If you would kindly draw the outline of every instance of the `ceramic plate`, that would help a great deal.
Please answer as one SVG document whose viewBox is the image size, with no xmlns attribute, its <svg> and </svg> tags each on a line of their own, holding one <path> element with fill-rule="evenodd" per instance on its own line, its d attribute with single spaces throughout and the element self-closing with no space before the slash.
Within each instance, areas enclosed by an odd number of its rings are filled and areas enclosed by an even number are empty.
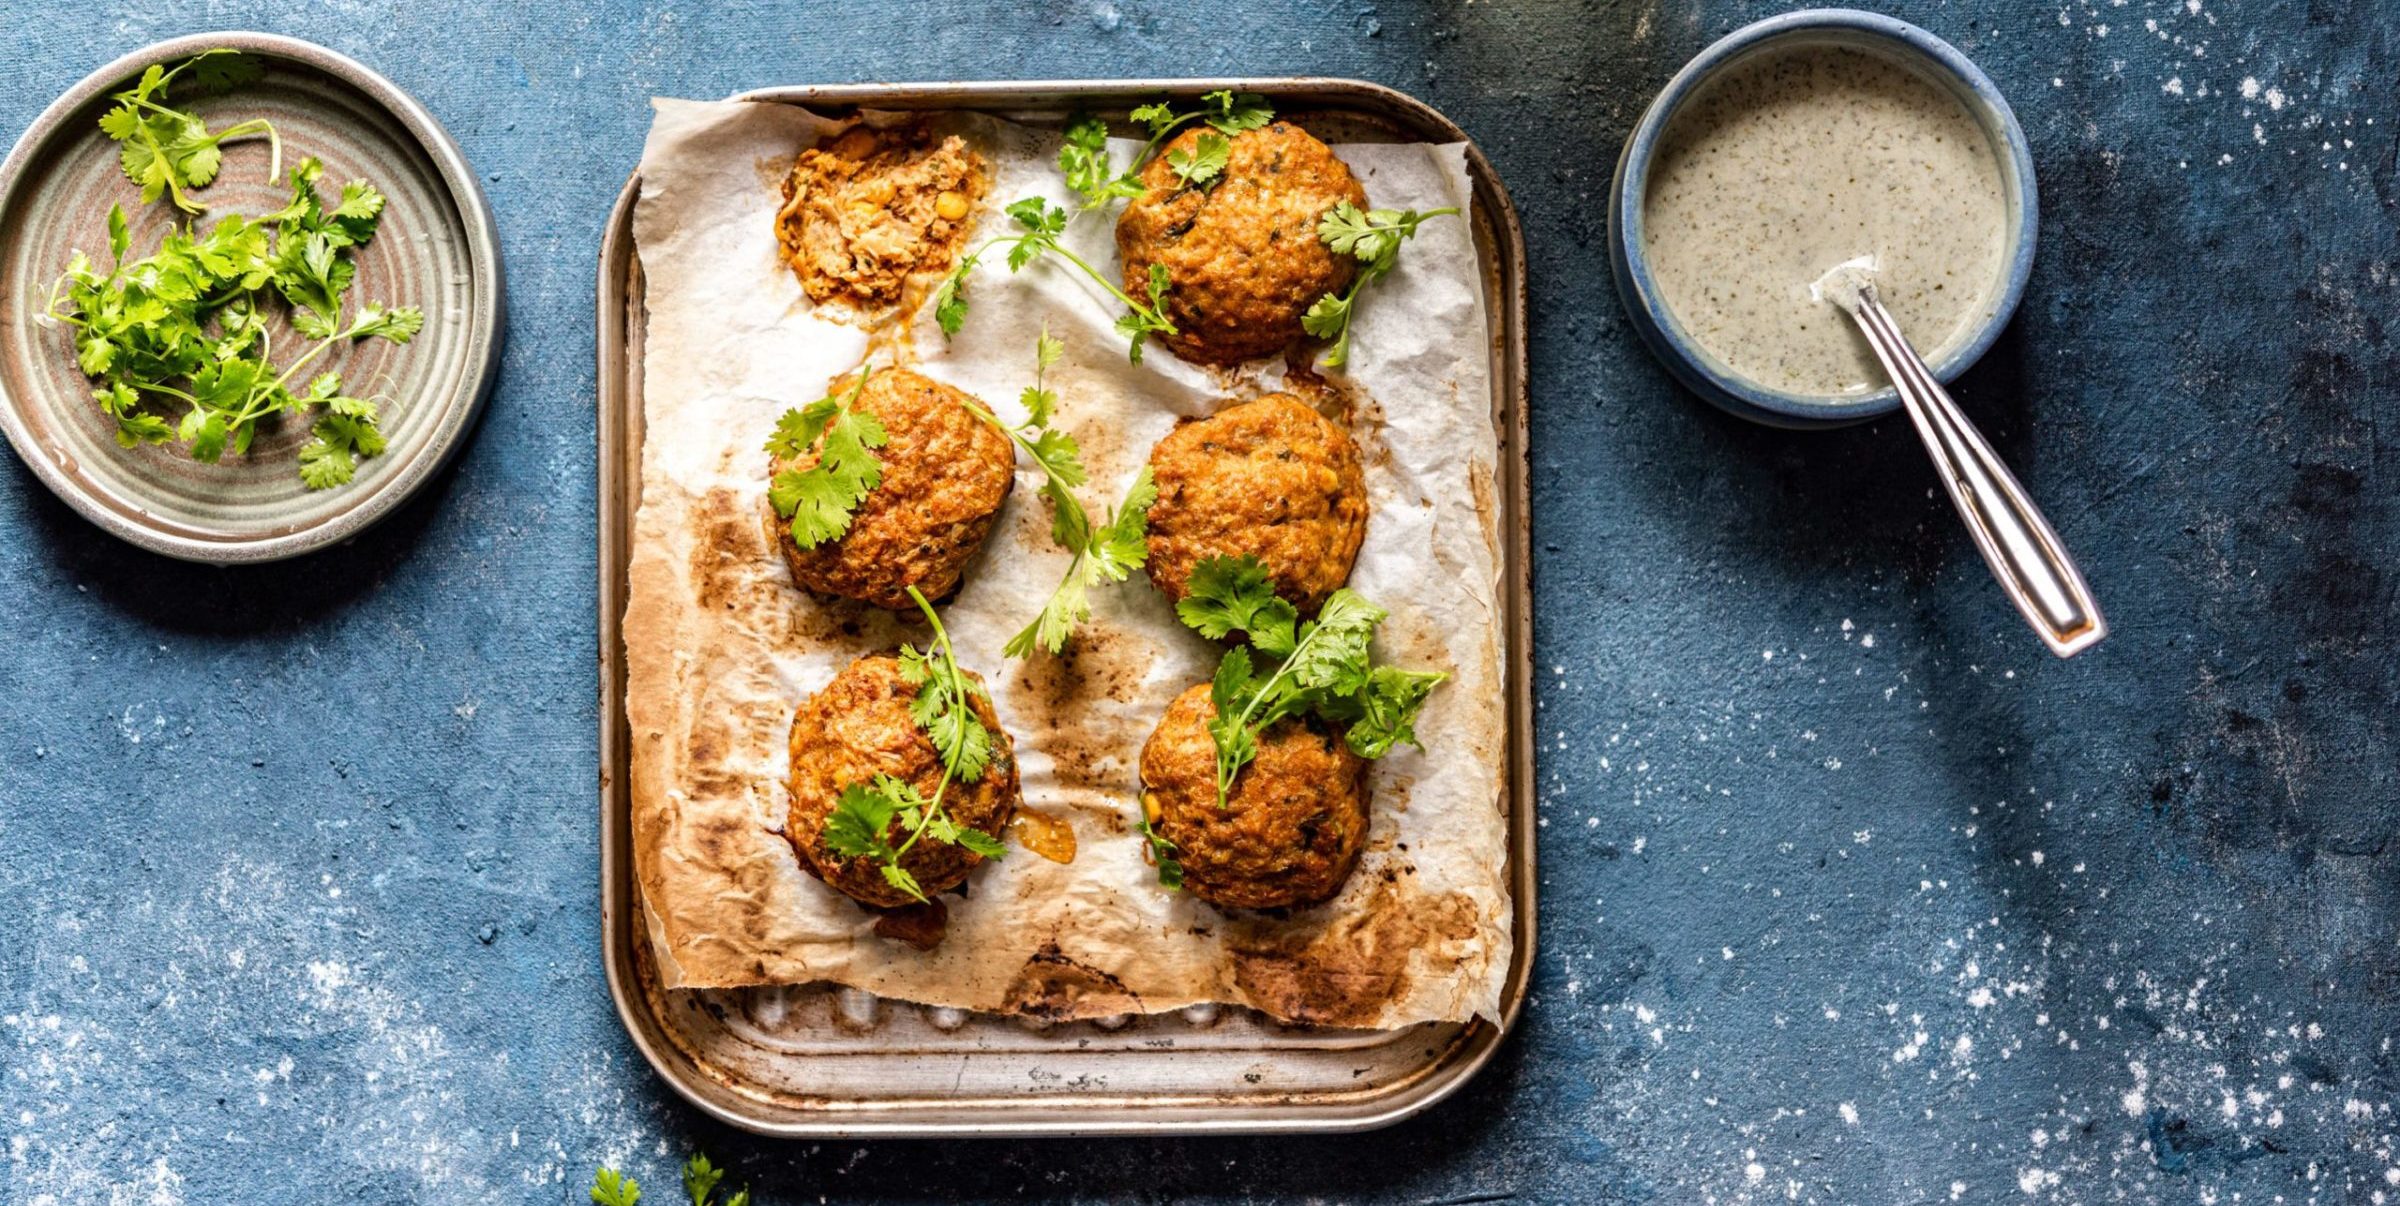
<svg viewBox="0 0 2400 1206">
<path fill-rule="evenodd" d="M 388 80 L 344 56 L 306 42 L 258 33 L 217 33 L 165 41 L 107 65 L 51 104 L 0 166 L 0 425 L 18 454 L 59 497 L 102 528 L 145 549 L 188 560 L 228 563 L 282 559 L 347 539 L 393 510 L 435 474 L 467 436 L 495 375 L 503 330 L 503 276 L 492 218 L 471 170 L 439 124 Z M 92 401 L 93 384 L 77 369 L 70 330 L 43 318 L 53 284 L 74 250 L 107 261 L 106 212 L 119 203 L 130 219 L 135 257 L 147 253 L 182 216 L 165 197 L 146 205 L 118 167 L 117 147 L 96 125 L 115 93 L 152 63 L 171 62 L 212 47 L 232 47 L 259 59 L 266 75 L 227 94 L 189 100 L 213 130 L 254 117 L 270 119 L 282 136 L 285 169 L 312 154 L 326 164 L 320 190 L 336 194 L 342 181 L 365 178 L 389 198 L 376 238 L 357 255 L 358 271 L 344 314 L 371 300 L 422 307 L 427 323 L 408 346 L 376 340 L 335 348 L 303 371 L 339 370 L 347 391 L 378 398 L 388 449 L 362 461 L 352 483 L 325 490 L 306 490 L 297 474 L 296 451 L 310 436 L 304 420 L 261 425 L 247 456 L 197 463 L 179 444 L 120 449 L 112 421 Z M 269 180 L 269 148 L 261 139 L 228 143 L 217 181 L 194 195 L 215 214 L 272 212 L 287 203 L 288 183 Z M 278 345 L 299 347 L 278 309 Z"/>
</svg>

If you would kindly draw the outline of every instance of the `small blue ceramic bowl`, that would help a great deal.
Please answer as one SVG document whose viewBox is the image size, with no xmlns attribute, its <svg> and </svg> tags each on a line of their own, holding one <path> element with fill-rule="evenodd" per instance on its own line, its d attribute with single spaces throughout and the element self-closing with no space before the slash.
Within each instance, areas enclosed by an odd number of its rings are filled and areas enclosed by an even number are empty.
<svg viewBox="0 0 2400 1206">
<path fill-rule="evenodd" d="M 1893 390 L 1835 398 L 1770 390 L 1735 373 L 1684 333 L 1660 295 L 1645 260 L 1643 210 L 1650 172 L 1662 135 L 1680 106 L 1701 85 L 1726 67 L 1766 48 L 1805 43 L 1840 45 L 1875 52 L 1919 69 L 1926 78 L 1949 87 L 1980 121 L 2000 156 L 2003 187 L 2010 193 L 2010 230 L 2002 288 L 1981 328 L 1931 367 L 1945 384 L 1971 366 L 1994 342 L 2019 304 L 2030 271 L 2036 242 L 2037 190 L 2028 144 L 2012 110 L 1986 75 L 1951 44 L 1906 21 L 1858 10 L 1822 9 L 1789 13 L 1747 25 L 1714 43 L 1677 73 L 1644 114 L 1620 157 L 1611 188 L 1610 253 L 1619 292 L 1633 323 L 1669 370 L 1690 389 L 1729 412 L 1770 425 L 1794 428 L 1830 427 L 1865 421 L 1897 410 L 1898 398 Z"/>
</svg>

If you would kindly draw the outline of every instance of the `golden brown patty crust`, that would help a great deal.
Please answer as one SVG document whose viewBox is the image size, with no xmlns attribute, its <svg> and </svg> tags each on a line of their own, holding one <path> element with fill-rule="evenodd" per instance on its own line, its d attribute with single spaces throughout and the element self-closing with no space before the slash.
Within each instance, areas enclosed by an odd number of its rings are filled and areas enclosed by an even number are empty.
<svg viewBox="0 0 2400 1206">
<path fill-rule="evenodd" d="M 796 583 L 802 588 L 893 609 L 911 608 L 905 588 L 914 585 L 930 599 L 941 599 L 956 589 L 965 566 L 985 539 L 1014 482 L 1014 455 L 1010 440 L 966 409 L 964 392 L 906 369 L 877 369 L 852 405 L 881 422 L 889 442 L 875 451 L 882 464 L 881 482 L 858 505 L 847 533 L 838 539 L 804 550 L 791 538 L 788 522 L 767 505 L 766 520 Z M 815 465 L 818 455 L 813 448 L 797 458 L 773 461 L 768 474 Z M 842 378 L 829 388 L 846 393 L 856 378 Z"/>
<path fill-rule="evenodd" d="M 1206 683 L 1179 695 L 1143 749 L 1140 766 L 1146 805 L 1183 866 L 1185 889 L 1219 907 L 1264 909 L 1314 904 L 1335 896 L 1356 865 L 1367 830 L 1367 765 L 1340 736 L 1296 717 L 1278 721 L 1261 735 L 1257 759 L 1239 772 L 1226 808 L 1216 801 L 1215 746 L 1205 726 L 1216 714 Z"/>
<path fill-rule="evenodd" d="M 889 909 L 914 903 L 913 899 L 885 882 L 874 859 L 842 859 L 826 846 L 823 827 L 846 787 L 870 782 L 878 774 L 891 774 L 930 798 L 942 779 L 939 753 L 908 711 L 917 690 L 902 679 L 896 657 L 875 653 L 855 661 L 797 709 L 790 732 L 789 812 L 785 832 L 803 868 L 862 904 Z M 1019 775 L 1010 740 L 988 698 L 973 697 L 974 712 L 994 735 L 992 759 L 979 782 L 951 782 L 943 798 L 944 811 L 960 824 L 999 837 L 1020 803 Z M 958 886 L 983 859 L 969 850 L 928 838 L 920 840 L 901 861 L 929 896 Z M 896 819 L 889 837 L 896 845 L 904 836 Z"/>
<path fill-rule="evenodd" d="M 1160 339 L 1185 360 L 1223 366 L 1280 352 L 1303 336 L 1302 316 L 1319 297 L 1348 287 L 1357 268 L 1354 258 L 1334 255 L 1317 236 L 1318 219 L 1340 200 L 1366 206 L 1365 190 L 1328 146 L 1297 126 L 1279 121 L 1231 136 L 1227 164 L 1221 177 L 1210 187 L 1186 187 L 1167 165 L 1168 153 L 1193 151 L 1200 137 L 1217 133 L 1202 127 L 1186 131 L 1169 142 L 1141 171 L 1145 194 L 1128 202 L 1115 229 L 1128 294 L 1144 297 L 1151 263 L 1164 264 L 1171 279 L 1165 314 L 1180 333 Z"/>
<path fill-rule="evenodd" d="M 1263 564 L 1278 593 L 1308 615 L 1346 581 L 1363 540 L 1368 510 L 1360 451 L 1346 430 L 1290 394 L 1272 394 L 1178 426 L 1155 446 L 1149 459 L 1159 496 L 1148 517 L 1148 570 L 1156 587 L 1175 601 L 1187 596 L 1193 567 L 1206 558 L 1252 556 Z"/>
<path fill-rule="evenodd" d="M 912 274 L 948 272 L 966 235 L 970 218 L 989 184 L 988 163 L 955 135 L 937 139 L 920 123 L 878 130 L 857 126 L 825 145 L 802 152 L 784 183 L 784 203 L 775 220 L 779 248 L 813 303 L 844 302 L 863 310 L 878 310 L 898 302 Z"/>
</svg>

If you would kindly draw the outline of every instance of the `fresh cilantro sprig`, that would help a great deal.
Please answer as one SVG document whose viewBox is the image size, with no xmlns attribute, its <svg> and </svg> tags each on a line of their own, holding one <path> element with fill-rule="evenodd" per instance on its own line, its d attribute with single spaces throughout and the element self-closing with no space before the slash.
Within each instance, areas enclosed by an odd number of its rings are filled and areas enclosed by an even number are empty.
<svg viewBox="0 0 2400 1206">
<path fill-rule="evenodd" d="M 847 786 L 825 822 L 824 835 L 828 849 L 845 858 L 873 858 L 887 884 L 921 902 L 927 899 L 919 882 L 900 862 L 919 841 L 928 837 L 994 860 L 1004 856 L 1004 847 L 991 835 L 958 823 L 944 810 L 943 799 L 951 782 L 979 783 L 993 757 L 993 735 L 972 709 L 972 699 L 985 695 L 982 685 L 967 677 L 959 665 L 947 633 L 927 599 L 912 585 L 907 591 L 931 626 L 935 640 L 925 652 L 904 645 L 900 652 L 900 677 L 917 690 L 910 706 L 912 718 L 935 747 L 943 768 L 934 793 L 929 798 L 904 781 L 885 773 L 866 783 Z M 896 820 L 906 837 L 894 843 L 890 832 Z"/>
<path fill-rule="evenodd" d="M 131 228 L 121 207 L 112 207 L 108 220 L 110 268 L 104 273 L 79 250 L 52 289 L 45 317 L 73 329 L 78 366 L 97 383 L 94 400 L 115 422 L 122 447 L 180 441 L 203 463 L 247 453 L 260 422 L 281 415 L 312 415 L 312 439 L 299 450 L 299 476 L 313 490 L 351 481 L 359 459 L 377 455 L 386 447 L 374 401 L 346 393 L 339 373 L 322 372 L 299 388 L 301 371 L 335 346 L 377 337 L 404 345 L 423 328 L 423 313 L 416 308 L 367 303 L 342 322 L 343 303 L 357 275 L 353 254 L 375 237 L 383 196 L 362 181 L 350 182 L 330 209 L 316 191 L 323 167 L 312 157 L 290 172 L 291 200 L 282 210 L 253 219 L 227 214 L 204 234 L 193 224 L 169 230 L 153 254 L 131 261 Z M 294 329 L 310 343 L 285 365 L 277 365 L 268 313 L 280 297 Z M 182 411 L 175 422 L 159 411 Z"/>
<path fill-rule="evenodd" d="M 101 116 L 99 126 L 120 148 L 120 166 L 129 180 L 141 188 L 142 203 L 152 203 L 164 192 L 180 210 L 196 214 L 205 208 L 184 190 L 204 187 L 215 178 L 222 164 L 222 143 L 263 134 L 270 143 L 269 183 L 282 176 L 280 138 L 272 124 L 262 118 L 242 122 L 212 134 L 204 121 L 189 112 L 166 104 L 179 79 L 189 73 L 187 91 L 218 92 L 259 77 L 263 70 L 256 61 L 227 48 L 205 51 L 171 67 L 151 64 L 131 87 L 112 94 L 116 105 Z"/>
<path fill-rule="evenodd" d="M 970 411 L 1025 451 L 1044 472 L 1045 482 L 1038 493 L 1051 505 L 1053 541 L 1074 553 L 1068 570 L 1038 616 L 1005 644 L 1005 657 L 1027 657 L 1037 646 L 1054 655 L 1062 653 L 1075 628 L 1090 616 L 1090 589 L 1124 579 L 1146 562 L 1146 517 L 1157 495 L 1147 465 L 1139 472 L 1122 503 L 1096 526 L 1072 491 L 1085 484 L 1089 477 L 1073 435 L 1050 426 L 1057 404 L 1056 394 L 1046 386 L 1046 371 L 1062 357 L 1065 345 L 1045 330 L 1037 338 L 1036 379 L 1020 396 L 1028 421 L 1013 428 L 973 401 L 966 402 Z"/>
<path fill-rule="evenodd" d="M 598 1206 L 637 1206 L 642 1196 L 639 1181 L 624 1176 L 613 1168 L 603 1167 L 597 1170 L 589 1194 L 591 1202 Z"/>
<path fill-rule="evenodd" d="M 1083 210 L 1097 208 L 1113 200 L 1138 197 L 1145 191 L 1132 168 L 1120 173 L 1115 171 L 1108 147 L 1109 129 L 1105 119 L 1092 115 L 1081 115 L 1072 120 L 1066 128 L 1057 163 L 1068 187 L 1084 199 Z"/>
<path fill-rule="evenodd" d="M 1150 860 L 1156 868 L 1159 884 L 1171 891 L 1180 889 L 1184 880 L 1184 867 L 1176 856 L 1179 846 L 1165 835 L 1152 819 L 1145 815 L 1139 823 L 1139 830 L 1148 845 Z"/>
<path fill-rule="evenodd" d="M 1045 255 L 1055 254 L 1069 262 L 1128 308 L 1115 322 L 1116 329 L 1129 338 L 1129 360 L 1139 364 L 1145 342 L 1152 334 L 1178 335 L 1177 327 L 1165 316 L 1163 301 L 1170 282 L 1164 265 L 1153 263 L 1147 278 L 1147 302 L 1134 299 L 1091 265 L 1060 242 L 1069 216 L 1064 209 L 1035 195 L 1010 204 L 1005 211 L 1021 228 L 1018 233 L 996 236 L 961 258 L 933 295 L 936 320 L 947 337 L 961 330 L 968 308 L 966 283 L 984 255 L 996 246 L 1007 245 L 1007 263 L 1012 275 Z"/>
<path fill-rule="evenodd" d="M 1274 120 L 1275 114 L 1270 102 L 1263 95 L 1219 90 L 1202 95 L 1200 108 L 1178 114 L 1166 103 L 1154 103 L 1138 107 L 1130 113 L 1130 119 L 1150 129 L 1151 138 L 1132 163 L 1137 170 L 1169 136 L 1195 120 L 1203 121 L 1227 137 L 1266 126 Z"/>
<path fill-rule="evenodd" d="M 1311 335 L 1333 343 L 1322 362 L 1328 367 L 1339 368 L 1345 365 L 1350 339 L 1350 325 L 1360 293 L 1368 284 L 1388 274 L 1395 265 L 1401 243 L 1414 236 L 1420 223 L 1430 218 L 1460 213 L 1455 206 L 1422 211 L 1381 209 L 1364 212 L 1348 201 L 1341 201 L 1321 216 L 1318 237 L 1337 255 L 1350 255 L 1362 264 L 1351 286 L 1341 294 L 1328 293 L 1319 298 L 1303 316 L 1303 328 Z"/>
<path fill-rule="evenodd" d="M 854 408 L 875 370 L 869 365 L 846 391 L 831 393 L 806 407 L 787 409 L 764 445 L 768 454 L 788 461 L 823 443 L 816 463 L 805 468 L 788 467 L 775 473 L 769 484 L 769 500 L 778 516 L 787 520 L 790 537 L 804 550 L 846 535 L 860 501 L 880 484 L 882 465 L 872 450 L 886 445 L 889 435 L 875 416 Z"/>
<path fill-rule="evenodd" d="M 1210 686 L 1215 715 L 1207 726 L 1215 745 L 1218 804 L 1227 806 L 1237 776 L 1256 756 L 1263 730 L 1286 717 L 1311 715 L 1346 727 L 1346 742 L 1362 758 L 1379 759 L 1400 743 L 1418 744 L 1413 725 L 1425 698 L 1448 675 L 1375 665 L 1369 650 L 1374 633 L 1388 613 L 1347 587 L 1332 592 L 1313 621 L 1301 621 L 1293 605 L 1276 595 L 1264 567 L 1254 557 L 1203 559 L 1194 569 L 1188 596 L 1178 604 L 1178 617 L 1201 634 L 1219 640 L 1239 631 L 1249 642 L 1224 653 Z"/>
<path fill-rule="evenodd" d="M 727 1174 L 726 1170 L 715 1167 L 704 1153 L 696 1153 L 687 1160 L 682 1170 L 681 1179 L 691 1206 L 719 1206 L 714 1197 L 715 1190 Z M 721 1206 L 750 1206 L 750 1190 L 745 1186 L 724 1200 Z"/>
<path fill-rule="evenodd" d="M 681 1179 L 690 1206 L 750 1206 L 751 1192 L 746 1186 L 720 1202 L 715 1197 L 715 1190 L 727 1174 L 725 1170 L 713 1166 L 705 1154 L 696 1153 L 682 1166 Z M 638 1206 L 642 1195 L 638 1181 L 624 1176 L 613 1168 L 603 1167 L 597 1170 L 589 1194 L 591 1202 L 598 1206 Z"/>
<path fill-rule="evenodd" d="M 1151 131 L 1151 137 L 1122 172 L 1115 171 L 1107 146 L 1108 126 L 1103 118 L 1080 115 L 1068 123 L 1057 163 L 1069 187 L 1084 199 L 1083 209 L 1098 208 L 1113 200 L 1137 197 L 1147 191 L 1138 179 L 1140 170 L 1172 133 L 1193 121 L 1206 120 L 1221 136 L 1203 136 L 1201 156 L 1209 155 L 1208 146 L 1226 147 L 1229 136 L 1270 123 L 1275 113 L 1264 96 L 1222 90 L 1206 94 L 1199 109 L 1178 114 L 1168 103 L 1153 103 L 1136 108 L 1129 117 Z M 1203 187 L 1223 169 L 1223 154 L 1219 150 L 1214 169 L 1207 169 L 1200 180 L 1174 162 L 1181 153 L 1170 154 L 1170 165 L 1189 186 Z"/>
</svg>

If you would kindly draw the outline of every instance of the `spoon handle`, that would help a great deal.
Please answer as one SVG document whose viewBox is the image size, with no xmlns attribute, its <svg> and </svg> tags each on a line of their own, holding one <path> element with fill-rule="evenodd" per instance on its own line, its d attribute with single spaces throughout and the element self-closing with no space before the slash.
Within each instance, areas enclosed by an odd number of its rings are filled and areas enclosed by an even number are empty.
<svg viewBox="0 0 2400 1206">
<path fill-rule="evenodd" d="M 2101 639 L 2108 631 L 2094 596 L 2054 532 L 2017 480 L 1938 382 L 1901 333 L 1894 319 L 1869 287 L 1853 313 L 1896 388 L 1951 497 L 1997 580 L 2051 651 L 2059 657 L 2070 657 Z"/>
</svg>

